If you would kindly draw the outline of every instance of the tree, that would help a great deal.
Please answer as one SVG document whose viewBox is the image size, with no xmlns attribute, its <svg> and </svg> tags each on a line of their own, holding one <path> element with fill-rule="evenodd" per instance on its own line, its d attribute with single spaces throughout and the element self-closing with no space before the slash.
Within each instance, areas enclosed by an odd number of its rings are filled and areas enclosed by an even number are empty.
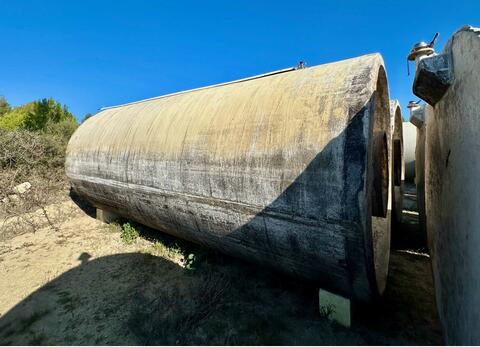
<svg viewBox="0 0 480 347">
<path fill-rule="evenodd" d="M 46 125 L 50 122 L 54 123 L 58 123 L 65 120 L 75 120 L 75 117 L 68 110 L 67 105 L 62 105 L 51 98 L 32 102 L 33 104 L 33 109 L 27 113 L 22 126 L 29 130 L 40 130 L 45 129 Z"/>
<path fill-rule="evenodd" d="M 7 113 L 11 111 L 11 107 L 8 102 L 4 96 L 0 96 L 0 117 L 1 117 Z"/>
<path fill-rule="evenodd" d="M 0 116 L 0 128 L 8 130 L 15 130 L 23 127 L 24 121 L 28 113 L 32 111 L 34 106 L 33 101 L 20 106 L 15 107 L 8 112 L 2 116 Z"/>
</svg>

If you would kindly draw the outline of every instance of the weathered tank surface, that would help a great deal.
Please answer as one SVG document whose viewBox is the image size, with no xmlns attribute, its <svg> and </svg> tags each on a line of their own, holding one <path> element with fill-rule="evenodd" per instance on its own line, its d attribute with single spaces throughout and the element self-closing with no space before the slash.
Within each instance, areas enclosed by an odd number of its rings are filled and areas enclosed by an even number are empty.
<svg viewBox="0 0 480 347">
<path fill-rule="evenodd" d="M 329 64 L 274 73 L 230 83 L 188 91 L 105 109 L 81 125 L 71 138 L 67 149 L 66 172 L 75 191 L 99 208 L 113 212 L 179 237 L 316 282 L 319 286 L 356 300 L 371 301 L 384 290 L 388 268 L 390 229 L 379 227 L 378 223 L 390 224 L 388 209 L 389 181 L 387 137 L 390 125 L 389 95 L 383 61 L 380 55 L 373 54 Z"/>
<path fill-rule="evenodd" d="M 391 145 L 390 149 L 391 157 L 391 163 L 392 177 L 391 181 L 392 207 L 392 221 L 397 225 L 402 221 L 403 201 L 405 174 L 404 148 L 403 139 L 403 120 L 400 105 L 398 100 L 390 100 L 390 110 L 391 118 L 390 122 L 391 126 Z"/>
<path fill-rule="evenodd" d="M 480 144 L 479 140 L 480 122 L 480 28 L 466 26 L 457 31 L 448 41 L 443 49 L 438 55 L 425 58 L 420 66 L 420 79 L 416 79 L 416 90 L 421 92 L 420 97 L 429 102 L 434 103 L 434 107 L 426 104 L 425 125 L 422 130 L 424 153 L 424 184 L 427 231 L 429 242 L 439 315 L 443 325 L 447 344 L 458 345 L 480 345 L 480 259 L 478 255 L 480 247 Z M 437 83 L 432 83 L 429 79 L 434 79 Z"/>
</svg>

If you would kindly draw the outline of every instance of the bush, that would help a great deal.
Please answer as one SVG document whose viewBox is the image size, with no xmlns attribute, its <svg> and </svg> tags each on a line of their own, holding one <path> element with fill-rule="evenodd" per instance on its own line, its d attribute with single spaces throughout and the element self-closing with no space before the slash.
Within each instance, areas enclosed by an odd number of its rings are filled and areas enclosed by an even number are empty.
<svg viewBox="0 0 480 347">
<path fill-rule="evenodd" d="M 47 218 L 45 207 L 49 204 L 56 202 L 65 197 L 68 186 L 64 171 L 65 154 L 68 141 L 78 125 L 75 119 L 66 108 L 50 99 L 29 103 L 11 110 L 4 105 L 5 114 L 0 116 L 0 226 L 3 220 L 17 216 L 22 216 L 28 212 L 42 209 Z M 15 186 L 28 181 L 32 186 L 26 193 L 20 194 L 15 193 Z M 28 219 L 27 224 L 34 226 L 33 222 Z"/>
<path fill-rule="evenodd" d="M 63 166 L 65 157 L 66 143 L 65 139 L 60 137 L 48 134 L 37 133 L 25 130 L 8 131 L 0 128 L 0 168 L 5 169 L 14 169 L 28 172 L 34 169 L 43 169 L 54 167 L 59 167 Z"/>
<path fill-rule="evenodd" d="M 68 186 L 64 171 L 65 152 L 67 140 L 59 136 L 50 134 L 20 130 L 8 131 L 0 128 L 0 202 L 15 193 L 14 186 L 26 182 L 30 182 L 32 187 L 28 193 L 21 195 L 21 201 L 4 203 L 0 203 L 0 217 L 18 215 L 41 208 L 55 201 L 59 201 L 59 196 Z"/>
<path fill-rule="evenodd" d="M 139 236 L 139 232 L 129 223 L 124 223 L 121 228 L 121 237 L 125 243 L 130 244 L 134 243 Z"/>
<path fill-rule="evenodd" d="M 45 134 L 49 134 L 54 136 L 64 141 L 65 145 L 69 142 L 68 141 L 74 132 L 78 128 L 78 124 L 75 119 L 69 118 L 57 122 L 48 121 L 43 131 Z"/>
</svg>

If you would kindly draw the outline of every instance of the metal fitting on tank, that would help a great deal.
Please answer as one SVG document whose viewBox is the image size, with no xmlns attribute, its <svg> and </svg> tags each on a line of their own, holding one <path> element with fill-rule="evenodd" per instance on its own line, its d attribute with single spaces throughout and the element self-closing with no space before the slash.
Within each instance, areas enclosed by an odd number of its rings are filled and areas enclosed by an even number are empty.
<svg viewBox="0 0 480 347">
<path fill-rule="evenodd" d="M 296 70 L 301 69 L 305 69 L 306 67 L 306 62 L 302 61 L 299 61 L 299 62 L 295 68 Z"/>
<path fill-rule="evenodd" d="M 415 61 L 415 67 L 417 68 L 420 61 L 422 59 L 428 56 L 435 54 L 434 45 L 436 40 L 438 36 L 438 33 L 436 33 L 433 40 L 432 40 L 430 44 L 425 43 L 427 42 L 422 41 L 415 44 L 414 44 L 407 57 L 408 62 L 409 61 Z"/>
<path fill-rule="evenodd" d="M 413 87 L 413 93 L 428 103 L 433 106 L 443 97 L 452 82 L 453 76 L 451 66 L 451 61 L 450 54 L 444 54 L 436 55 L 434 45 L 439 33 L 436 33 L 434 37 L 430 43 L 420 42 L 415 44 L 410 51 L 407 57 L 407 61 L 415 61 L 416 72 Z"/>
<path fill-rule="evenodd" d="M 425 106 L 421 106 L 418 101 L 410 101 L 407 107 L 409 109 L 410 113 L 410 122 L 416 126 L 417 128 L 421 128 L 424 125 L 425 121 Z"/>
</svg>

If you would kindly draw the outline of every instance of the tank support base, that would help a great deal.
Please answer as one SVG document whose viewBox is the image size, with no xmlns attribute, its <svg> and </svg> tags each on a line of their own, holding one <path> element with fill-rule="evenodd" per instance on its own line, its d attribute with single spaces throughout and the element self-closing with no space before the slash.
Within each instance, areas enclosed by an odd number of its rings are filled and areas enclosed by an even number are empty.
<svg viewBox="0 0 480 347">
<path fill-rule="evenodd" d="M 334 294 L 323 289 L 319 289 L 319 306 L 320 314 L 324 317 L 328 318 L 329 320 L 334 321 L 343 326 L 347 327 L 351 327 L 351 303 L 350 299 L 345 298 L 336 294 Z"/>
<path fill-rule="evenodd" d="M 106 223 L 110 223 L 117 219 L 118 219 L 119 216 L 116 214 L 112 212 L 105 210 L 104 210 L 97 208 L 96 211 L 96 219 L 102 222 Z"/>
</svg>

